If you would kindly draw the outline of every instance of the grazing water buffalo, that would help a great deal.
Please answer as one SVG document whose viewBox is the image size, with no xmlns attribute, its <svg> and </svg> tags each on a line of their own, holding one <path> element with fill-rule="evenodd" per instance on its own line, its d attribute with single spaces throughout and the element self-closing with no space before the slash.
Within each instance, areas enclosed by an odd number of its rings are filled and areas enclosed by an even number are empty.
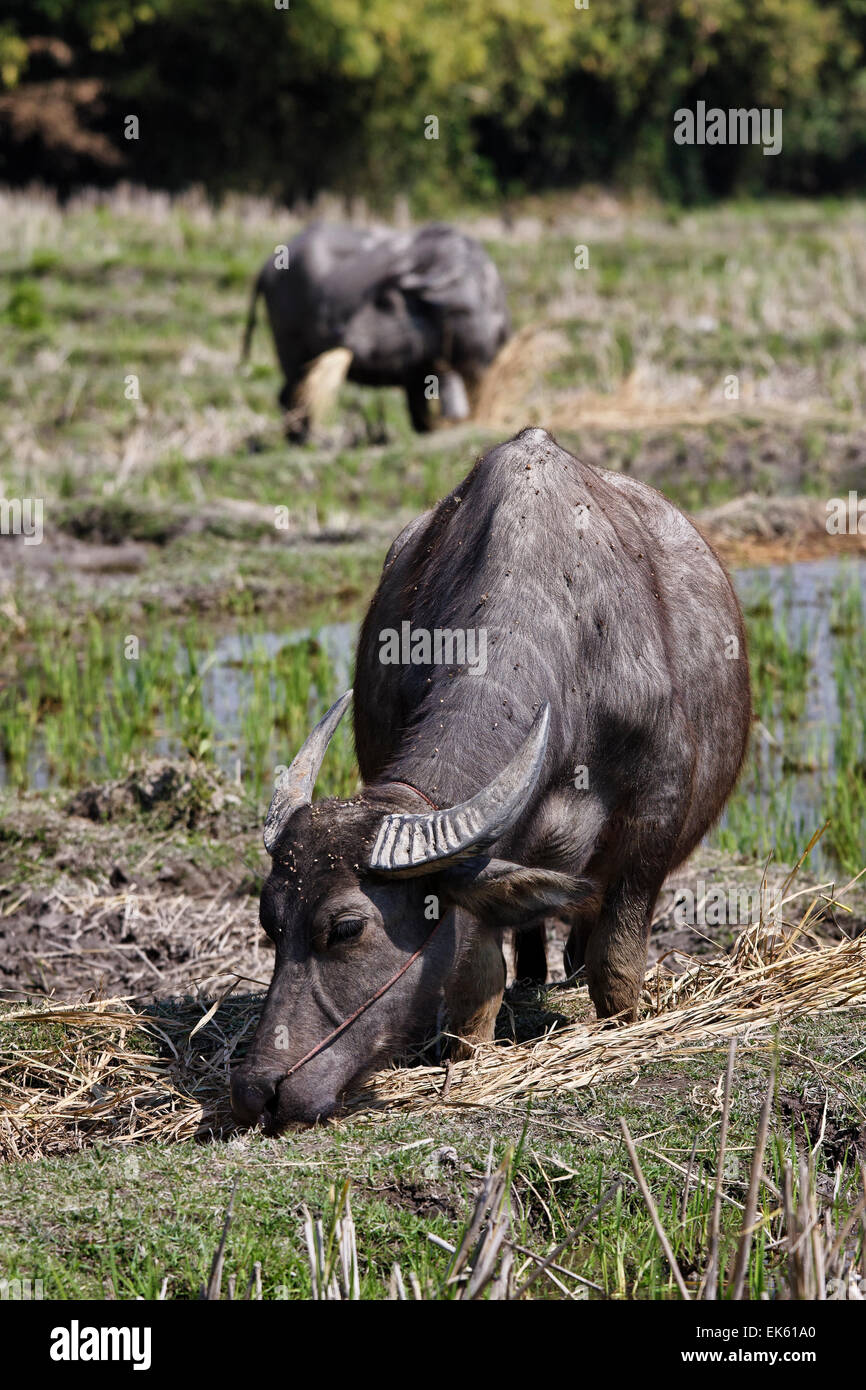
<svg viewBox="0 0 866 1390">
<path fill-rule="evenodd" d="M 635 1015 L 654 904 L 666 874 L 685 858 L 717 817 L 735 782 L 748 739 L 750 701 L 745 639 L 738 603 L 722 565 L 694 526 L 663 496 L 637 480 L 582 464 L 541 429 L 528 429 L 485 455 L 453 493 L 402 531 L 390 551 L 359 640 L 354 712 L 356 746 L 365 789 L 349 800 L 311 801 L 317 770 L 350 696 L 344 696 L 315 729 L 276 787 L 264 834 L 273 865 L 261 898 L 261 921 L 277 948 L 274 973 L 250 1054 L 233 1073 L 234 1113 L 248 1123 L 264 1116 L 270 1127 L 327 1116 L 364 1075 L 402 1048 L 445 1028 L 471 1043 L 491 1037 L 506 980 L 500 943 L 504 927 L 535 928 L 553 910 L 571 920 L 570 967 L 582 965 L 598 1015 Z M 486 670 L 466 659 L 469 629 L 485 632 Z"/>
<path fill-rule="evenodd" d="M 460 419 L 469 414 L 469 396 L 475 392 L 483 373 L 510 334 L 504 287 L 494 266 L 478 243 L 444 224 L 432 224 L 410 233 L 381 228 L 362 229 L 316 222 L 289 244 L 287 257 L 276 255 L 266 261 L 254 286 L 243 347 L 245 359 L 254 327 L 258 295 L 263 295 L 285 381 L 279 398 L 286 411 L 293 408 L 296 389 L 314 358 L 339 346 L 352 352 L 348 378 L 364 385 L 405 387 L 412 424 L 418 432 L 431 428 L 430 401 L 435 381 L 445 418 Z M 291 432 L 303 438 L 309 420 L 294 419 Z"/>
</svg>

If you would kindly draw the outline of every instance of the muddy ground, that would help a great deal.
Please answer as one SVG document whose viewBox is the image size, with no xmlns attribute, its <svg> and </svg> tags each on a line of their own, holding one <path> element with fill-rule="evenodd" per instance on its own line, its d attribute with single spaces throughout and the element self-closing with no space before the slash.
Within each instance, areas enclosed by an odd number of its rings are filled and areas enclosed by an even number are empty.
<svg viewBox="0 0 866 1390">
<path fill-rule="evenodd" d="M 237 786 L 209 767 L 156 759 L 121 780 L 91 785 L 73 794 L 4 796 L 0 829 L 0 1000 L 51 998 L 64 1002 L 120 996 L 142 1002 L 175 996 L 213 997 L 233 983 L 243 993 L 266 988 L 271 974 L 273 946 L 257 924 L 258 895 L 267 866 L 257 812 Z M 677 974 L 693 959 L 727 950 L 745 922 L 736 895 L 747 890 L 756 906 L 763 878 L 766 900 L 786 881 L 789 870 L 702 848 L 669 878 L 658 900 L 648 958 Z M 814 929 L 815 939 L 832 940 L 866 930 L 866 890 L 859 886 L 844 899 L 851 912 L 827 905 Z M 722 888 L 733 906 L 705 911 L 698 924 L 688 924 L 678 903 L 684 890 L 715 901 Z M 548 925 L 548 981 L 562 981 L 564 930 L 552 919 Z M 797 922 L 811 897 L 794 902 L 784 917 Z M 794 891 L 814 881 L 805 867 L 794 885 Z"/>
<path fill-rule="evenodd" d="M 218 617 L 242 603 L 248 612 L 293 613 L 297 622 L 322 604 L 353 607 L 374 587 L 382 559 L 395 535 L 417 512 L 399 506 L 380 519 L 339 516 L 322 525 L 313 518 L 298 517 L 276 531 L 273 507 L 226 498 L 199 508 L 97 508 L 46 521 L 40 545 L 28 545 L 24 537 L 0 535 L 0 611 L 14 626 L 27 602 L 54 604 L 60 586 L 64 612 L 90 614 L 110 604 L 121 604 L 130 620 L 157 609 L 165 620 L 188 613 Z M 748 491 L 738 498 L 692 513 L 702 532 L 730 567 L 781 564 L 827 556 L 866 555 L 866 517 L 862 534 L 828 534 L 826 500 L 804 495 L 764 495 Z M 649 465 L 636 474 L 654 480 Z"/>
</svg>

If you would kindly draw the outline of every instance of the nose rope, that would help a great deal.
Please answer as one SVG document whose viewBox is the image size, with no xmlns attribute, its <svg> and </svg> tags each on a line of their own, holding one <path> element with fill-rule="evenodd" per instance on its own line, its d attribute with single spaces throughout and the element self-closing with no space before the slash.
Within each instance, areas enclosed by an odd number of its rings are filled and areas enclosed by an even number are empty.
<svg viewBox="0 0 866 1390">
<path fill-rule="evenodd" d="M 435 809 L 439 809 L 429 796 L 418 788 L 407 782 L 403 781 L 397 781 L 389 784 L 395 786 L 402 786 L 407 788 L 426 801 L 429 805 Z"/>
<path fill-rule="evenodd" d="M 421 945 L 392 977 L 346 1019 L 337 1026 L 284 1073 L 281 1081 L 291 1076 L 321 1052 L 346 1030 L 389 990 L 393 987 L 419 957 L 431 942 L 441 924 L 441 917 Z M 423 792 L 408 783 L 398 782 L 391 785 L 406 786 L 420 796 L 431 805 L 435 807 L 435 803 Z"/>
<path fill-rule="evenodd" d="M 384 995 L 408 970 L 420 956 L 433 939 L 441 924 L 441 916 L 422 944 L 393 976 L 357 1009 L 304 1055 L 301 1059 L 292 1065 L 280 1080 L 282 1081 L 291 1076 L 322 1051 L 357 1020 L 360 1016 Z"/>
</svg>

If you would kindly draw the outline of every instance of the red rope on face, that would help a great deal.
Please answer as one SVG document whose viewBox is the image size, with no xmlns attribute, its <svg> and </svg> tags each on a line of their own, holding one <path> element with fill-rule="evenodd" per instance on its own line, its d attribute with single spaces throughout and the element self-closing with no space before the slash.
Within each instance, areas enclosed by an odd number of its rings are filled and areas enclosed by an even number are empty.
<svg viewBox="0 0 866 1390">
<path fill-rule="evenodd" d="M 391 988 L 408 970 L 430 943 L 438 930 L 442 920 L 440 917 L 422 944 L 393 976 L 349 1017 L 342 1022 L 300 1059 L 289 1068 L 282 1079 L 288 1078 L 319 1053 L 347 1029 L 369 1008 Z"/>
<path fill-rule="evenodd" d="M 394 786 L 402 786 L 407 788 L 426 801 L 429 805 L 435 809 L 439 809 L 428 795 L 416 787 L 404 781 L 398 781 L 388 784 Z"/>
</svg>

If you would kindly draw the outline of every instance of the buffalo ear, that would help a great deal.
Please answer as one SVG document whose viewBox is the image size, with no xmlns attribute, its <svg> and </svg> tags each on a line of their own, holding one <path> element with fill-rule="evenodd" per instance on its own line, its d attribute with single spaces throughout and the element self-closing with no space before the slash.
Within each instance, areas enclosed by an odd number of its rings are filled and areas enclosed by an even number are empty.
<svg viewBox="0 0 866 1390">
<path fill-rule="evenodd" d="M 451 904 L 462 907 L 481 919 L 489 918 L 493 926 L 517 926 L 531 918 L 567 907 L 578 907 L 595 894 L 595 885 L 586 880 L 545 868 L 520 865 L 506 860 L 477 858 L 455 866 L 442 874 L 443 891 Z"/>
</svg>

